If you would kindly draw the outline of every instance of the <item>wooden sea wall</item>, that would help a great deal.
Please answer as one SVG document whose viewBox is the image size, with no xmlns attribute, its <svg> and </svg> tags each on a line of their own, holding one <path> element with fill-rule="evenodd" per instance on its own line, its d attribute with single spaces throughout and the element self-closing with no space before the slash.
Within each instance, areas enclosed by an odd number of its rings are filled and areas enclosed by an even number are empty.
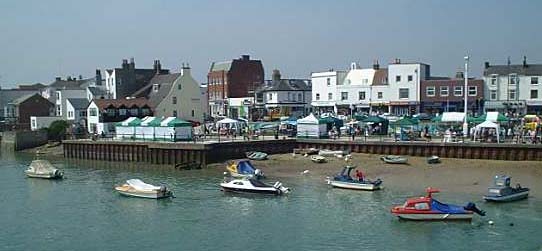
<svg viewBox="0 0 542 251">
<path fill-rule="evenodd" d="M 446 158 L 479 159 L 489 159 L 519 161 L 529 160 L 532 161 L 542 161 L 542 145 L 518 144 L 486 144 L 468 143 L 464 144 L 458 143 L 449 143 L 445 144 L 438 142 L 360 142 L 301 139 L 297 139 L 297 148 L 312 148 L 338 150 L 344 150 L 359 153 L 366 153 L 388 155 L 431 156 L 435 155 Z"/>
<path fill-rule="evenodd" d="M 240 158 L 244 158 L 247 151 L 262 151 L 270 154 L 291 153 L 296 144 L 296 140 L 288 140 L 258 141 L 236 142 L 206 143 L 177 143 L 155 142 L 110 141 L 67 140 L 63 142 L 63 154 L 67 158 L 110 161 L 139 162 L 155 164 L 174 165 L 198 164 L 200 167 L 204 167 L 208 164 L 222 162 L 231 159 Z"/>
</svg>

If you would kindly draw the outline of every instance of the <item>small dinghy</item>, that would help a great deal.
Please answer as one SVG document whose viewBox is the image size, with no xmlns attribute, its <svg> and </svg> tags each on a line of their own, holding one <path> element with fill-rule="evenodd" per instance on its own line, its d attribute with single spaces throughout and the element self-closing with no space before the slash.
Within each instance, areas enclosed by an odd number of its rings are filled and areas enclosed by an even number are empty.
<svg viewBox="0 0 542 251">
<path fill-rule="evenodd" d="M 518 183 L 515 188 L 510 186 L 511 181 L 511 177 L 502 175 L 503 176 L 495 176 L 494 181 L 494 185 L 488 188 L 488 194 L 483 197 L 486 201 L 499 202 L 508 202 L 515 201 L 527 198 L 530 190 L 529 188 L 524 188 Z"/>
<path fill-rule="evenodd" d="M 325 163 L 327 161 L 325 157 L 324 156 L 316 155 L 311 155 L 310 159 L 312 159 L 310 160 L 316 163 Z"/>
<path fill-rule="evenodd" d="M 32 178 L 55 179 L 59 179 L 63 178 L 63 172 L 54 167 L 49 161 L 45 160 L 33 160 L 30 165 L 28 169 L 24 171 L 27 176 Z"/>
<path fill-rule="evenodd" d="M 381 159 L 383 161 L 390 164 L 407 164 L 408 160 L 406 157 L 393 155 L 388 155 L 386 156 L 382 156 Z"/>
<path fill-rule="evenodd" d="M 259 152 L 253 151 L 255 152 L 250 151 L 252 152 L 246 152 L 246 157 L 251 160 L 263 160 L 267 159 L 268 155 L 268 154 L 263 152 Z"/>
<path fill-rule="evenodd" d="M 163 185 L 159 186 L 155 186 L 150 184 L 145 183 L 138 179 L 128 179 L 126 183 L 121 186 L 115 187 L 115 190 L 121 194 L 127 196 L 145 198 L 158 199 L 171 197 L 173 196 L 173 192 Z"/>
<path fill-rule="evenodd" d="M 348 152 L 340 150 L 320 150 L 318 153 L 318 155 L 326 157 L 331 157 L 339 155 L 344 155 L 348 154 Z"/>
<path fill-rule="evenodd" d="M 477 208 L 474 203 L 470 202 L 465 206 L 460 206 L 442 203 L 432 198 L 432 193 L 437 193 L 440 191 L 429 187 L 426 189 L 427 195 L 424 197 L 417 197 L 408 199 L 402 206 L 395 206 L 391 209 L 391 213 L 401 219 L 410 220 L 426 221 L 429 220 L 472 220 L 474 212 L 475 213 L 485 217 L 485 212 Z"/>
<path fill-rule="evenodd" d="M 284 187 L 281 183 L 277 181 L 273 186 L 269 185 L 259 180 L 252 178 L 245 179 L 235 179 L 228 181 L 226 178 L 220 185 L 222 190 L 226 192 L 243 193 L 259 194 L 276 195 L 283 195 L 288 193 L 291 189 Z"/>
<path fill-rule="evenodd" d="M 253 166 L 251 162 L 247 160 L 240 160 L 238 161 L 233 161 L 229 162 L 226 168 L 231 177 L 238 178 L 250 178 L 255 177 L 253 178 L 259 179 L 264 177 L 264 173 L 259 169 L 257 169 Z"/>
<path fill-rule="evenodd" d="M 436 164 L 441 163 L 441 161 L 439 156 L 437 156 L 433 155 L 435 156 L 431 156 L 427 158 L 427 163 L 430 164 Z"/>
<path fill-rule="evenodd" d="M 350 175 L 351 171 L 356 168 L 353 166 L 345 166 L 340 173 L 333 177 L 333 179 L 327 178 L 327 183 L 333 187 L 340 188 L 357 190 L 361 190 L 372 191 L 381 189 L 382 180 L 378 179 L 374 181 L 369 180 L 365 179 L 361 180 L 362 181 L 353 179 Z"/>
</svg>

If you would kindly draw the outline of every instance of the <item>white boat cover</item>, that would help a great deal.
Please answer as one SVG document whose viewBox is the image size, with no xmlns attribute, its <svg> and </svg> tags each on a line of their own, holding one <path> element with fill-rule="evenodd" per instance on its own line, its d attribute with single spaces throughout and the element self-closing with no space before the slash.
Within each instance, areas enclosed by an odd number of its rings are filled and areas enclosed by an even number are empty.
<svg viewBox="0 0 542 251">
<path fill-rule="evenodd" d="M 42 174 L 54 172 L 56 169 L 49 161 L 45 160 L 35 160 L 31 162 L 30 166 L 29 166 L 31 171 L 37 174 Z"/>
<path fill-rule="evenodd" d="M 150 191 L 159 190 L 160 188 L 159 186 L 155 186 L 150 184 L 145 183 L 139 179 L 130 179 L 126 181 L 126 183 L 134 188 L 134 189 L 144 191 Z"/>
<path fill-rule="evenodd" d="M 442 115 L 442 122 L 463 122 L 464 120 L 464 113 L 458 112 L 444 112 Z"/>
</svg>

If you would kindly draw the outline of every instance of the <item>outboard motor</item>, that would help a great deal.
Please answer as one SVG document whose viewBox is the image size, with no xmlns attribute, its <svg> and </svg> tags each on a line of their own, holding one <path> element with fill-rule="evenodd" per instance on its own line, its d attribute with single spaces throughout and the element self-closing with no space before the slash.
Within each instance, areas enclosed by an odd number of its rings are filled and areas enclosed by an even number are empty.
<svg viewBox="0 0 542 251">
<path fill-rule="evenodd" d="M 485 216 L 486 215 L 485 211 L 481 210 L 476 207 L 475 203 L 469 202 L 465 207 L 464 205 L 464 209 L 476 213 L 481 216 Z"/>
</svg>

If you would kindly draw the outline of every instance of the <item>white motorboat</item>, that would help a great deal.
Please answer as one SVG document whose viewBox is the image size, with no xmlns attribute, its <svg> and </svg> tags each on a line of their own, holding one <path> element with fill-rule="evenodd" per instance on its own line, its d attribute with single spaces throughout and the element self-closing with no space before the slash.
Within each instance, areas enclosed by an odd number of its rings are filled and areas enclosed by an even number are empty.
<svg viewBox="0 0 542 251">
<path fill-rule="evenodd" d="M 115 187 L 115 190 L 121 194 L 127 196 L 135 197 L 156 199 L 172 197 L 173 196 L 173 192 L 163 185 L 161 186 L 156 186 L 149 184 L 145 183 L 138 179 L 128 179 L 126 183 L 120 186 Z"/>
<path fill-rule="evenodd" d="M 331 185 L 332 187 L 339 188 L 358 190 L 374 191 L 382 188 L 382 179 L 377 179 L 373 181 L 365 179 L 361 180 L 362 181 L 353 179 L 350 175 L 351 171 L 356 167 L 352 166 L 345 166 L 340 173 L 334 176 L 333 178 L 327 177 L 327 184 Z"/>
<path fill-rule="evenodd" d="M 316 155 L 311 155 L 310 159 L 312 159 L 310 160 L 316 163 L 325 163 L 327 161 L 325 157 L 324 156 Z"/>
<path fill-rule="evenodd" d="M 54 167 L 49 161 L 45 160 L 33 160 L 30 165 L 28 169 L 24 171 L 27 176 L 30 177 L 34 178 L 55 179 L 59 179 L 63 178 L 63 172 Z"/>
<path fill-rule="evenodd" d="M 248 178 L 244 179 L 234 179 L 229 181 L 225 179 L 220 185 L 223 191 L 227 192 L 242 193 L 264 194 L 273 195 L 283 195 L 288 193 L 291 189 L 284 187 L 281 183 L 277 181 L 273 186 L 269 185 L 259 180 L 252 178 Z"/>
<path fill-rule="evenodd" d="M 340 156 L 348 154 L 348 152 L 347 151 L 337 150 L 329 150 L 323 149 L 325 150 L 320 150 L 318 153 L 318 155 L 326 157 L 331 157 L 335 156 L 340 155 Z"/>
<path fill-rule="evenodd" d="M 381 160 L 389 164 L 407 164 L 408 160 L 406 157 L 393 155 L 386 155 L 388 156 L 383 156 L 382 155 Z"/>
</svg>

